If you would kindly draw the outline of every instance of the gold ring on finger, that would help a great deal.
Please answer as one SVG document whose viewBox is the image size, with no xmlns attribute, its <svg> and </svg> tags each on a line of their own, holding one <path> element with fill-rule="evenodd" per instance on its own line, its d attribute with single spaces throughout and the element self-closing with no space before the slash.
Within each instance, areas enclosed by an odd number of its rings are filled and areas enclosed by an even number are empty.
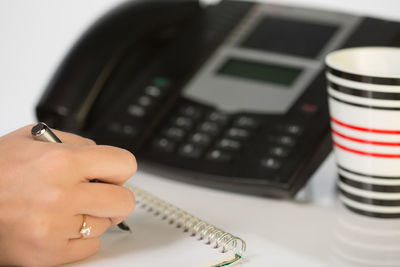
<svg viewBox="0 0 400 267">
<path fill-rule="evenodd" d="M 81 238 L 86 238 L 90 236 L 91 232 L 91 226 L 88 226 L 87 223 L 86 218 L 87 220 L 87 215 L 83 215 L 83 219 L 81 228 L 80 230 Z"/>
</svg>

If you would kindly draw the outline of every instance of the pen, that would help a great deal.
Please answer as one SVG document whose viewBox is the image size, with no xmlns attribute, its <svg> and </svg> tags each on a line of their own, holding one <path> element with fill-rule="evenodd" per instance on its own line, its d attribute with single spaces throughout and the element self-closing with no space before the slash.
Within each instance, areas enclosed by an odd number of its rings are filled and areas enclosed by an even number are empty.
<svg viewBox="0 0 400 267">
<path fill-rule="evenodd" d="M 45 123 L 41 122 L 40 122 L 33 126 L 31 132 L 31 133 L 34 139 L 41 141 L 48 142 L 58 143 L 62 143 L 62 142 L 55 134 Z M 126 231 L 130 231 L 130 230 L 129 226 L 124 222 L 118 223 L 118 227 L 122 230 Z M 93 182 L 101 182 L 98 180 L 94 179 L 90 181 Z"/>
</svg>

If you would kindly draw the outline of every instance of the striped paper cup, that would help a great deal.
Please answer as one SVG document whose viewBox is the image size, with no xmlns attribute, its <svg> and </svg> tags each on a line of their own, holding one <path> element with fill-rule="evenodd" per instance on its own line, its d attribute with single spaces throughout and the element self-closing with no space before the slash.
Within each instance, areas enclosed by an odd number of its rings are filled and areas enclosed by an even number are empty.
<svg viewBox="0 0 400 267">
<path fill-rule="evenodd" d="M 326 57 L 327 71 L 326 75 L 334 150 L 339 173 L 338 184 L 341 199 L 345 206 L 358 213 L 375 217 L 386 218 L 400 218 L 400 48 L 388 47 L 362 47 L 339 50 L 331 53 Z"/>
</svg>

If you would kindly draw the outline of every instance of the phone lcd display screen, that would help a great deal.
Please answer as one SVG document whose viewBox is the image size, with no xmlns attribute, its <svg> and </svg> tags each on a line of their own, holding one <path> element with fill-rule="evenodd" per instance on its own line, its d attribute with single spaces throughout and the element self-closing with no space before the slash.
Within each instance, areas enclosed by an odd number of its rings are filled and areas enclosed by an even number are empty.
<svg viewBox="0 0 400 267">
<path fill-rule="evenodd" d="M 283 85 L 287 88 L 292 85 L 303 69 L 291 67 L 266 63 L 257 62 L 245 60 L 231 58 L 226 61 L 218 71 L 218 74 L 233 76 L 239 78 L 251 80 L 268 83 Z"/>
<path fill-rule="evenodd" d="M 240 46 L 263 51 L 267 51 L 304 57 L 309 58 L 316 58 L 327 43 L 332 37 L 339 27 L 337 25 L 327 24 L 319 24 L 312 22 L 289 19 L 269 17 L 265 17 L 260 21 L 247 38 Z"/>
</svg>

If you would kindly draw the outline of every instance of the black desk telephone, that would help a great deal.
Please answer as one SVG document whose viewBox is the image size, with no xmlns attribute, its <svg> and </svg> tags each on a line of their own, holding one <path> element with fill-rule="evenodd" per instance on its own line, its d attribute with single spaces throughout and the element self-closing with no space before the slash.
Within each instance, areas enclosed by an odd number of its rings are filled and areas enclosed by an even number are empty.
<svg viewBox="0 0 400 267">
<path fill-rule="evenodd" d="M 115 145 L 128 149 L 136 155 L 140 167 L 164 176 L 231 191 L 277 197 L 291 197 L 303 186 L 331 149 L 323 61 L 327 52 L 342 47 L 374 45 L 400 46 L 400 30 L 399 23 L 338 13 L 250 2 L 224 1 L 214 6 L 205 6 L 191 0 L 145 0 L 127 3 L 117 8 L 98 21 L 77 43 L 58 70 L 37 106 L 37 117 L 52 127 L 80 134 L 94 139 L 97 143 Z"/>
</svg>

